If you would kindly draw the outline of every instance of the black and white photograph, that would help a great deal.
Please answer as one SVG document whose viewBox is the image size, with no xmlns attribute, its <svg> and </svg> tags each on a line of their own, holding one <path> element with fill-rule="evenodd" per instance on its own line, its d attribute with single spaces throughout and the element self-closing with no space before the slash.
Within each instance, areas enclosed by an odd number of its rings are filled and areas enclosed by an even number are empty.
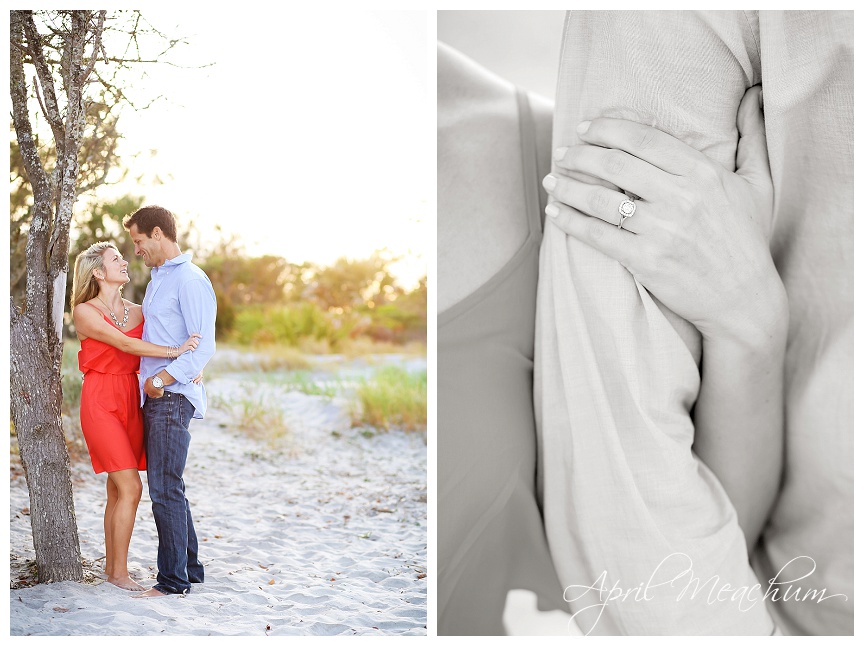
<svg viewBox="0 0 864 646">
<path fill-rule="evenodd" d="M 439 11 L 437 39 L 437 415 L 437 635 L 851 635 L 853 631 L 853 21 L 852 11 L 571 11 Z"/>
</svg>

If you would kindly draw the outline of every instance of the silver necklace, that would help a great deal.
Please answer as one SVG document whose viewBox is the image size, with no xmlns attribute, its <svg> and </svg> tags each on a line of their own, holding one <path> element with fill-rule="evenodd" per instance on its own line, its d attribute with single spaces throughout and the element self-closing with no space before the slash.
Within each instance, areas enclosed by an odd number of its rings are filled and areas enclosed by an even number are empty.
<svg viewBox="0 0 864 646">
<path fill-rule="evenodd" d="M 128 321 L 128 317 L 129 311 L 128 307 L 124 304 L 123 306 L 124 310 L 124 315 L 122 323 L 118 321 L 118 320 L 114 313 L 104 300 L 100 299 L 102 298 L 98 296 L 96 297 L 105 305 L 109 312 L 111 318 L 117 326 L 122 328 L 126 326 Z"/>
</svg>

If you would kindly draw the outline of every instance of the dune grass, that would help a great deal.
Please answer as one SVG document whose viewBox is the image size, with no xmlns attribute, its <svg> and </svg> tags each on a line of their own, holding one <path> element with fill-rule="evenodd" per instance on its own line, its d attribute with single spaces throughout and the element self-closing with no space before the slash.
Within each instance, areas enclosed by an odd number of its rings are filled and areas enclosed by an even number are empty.
<svg viewBox="0 0 864 646">
<path fill-rule="evenodd" d="M 209 402 L 210 406 L 228 413 L 232 421 L 232 426 L 254 439 L 263 441 L 272 448 L 293 450 L 294 440 L 294 433 L 286 421 L 284 412 L 280 405 L 278 398 L 274 399 L 270 393 L 245 385 L 230 398 L 218 395 L 210 397 Z"/>
<path fill-rule="evenodd" d="M 356 426 L 366 425 L 387 430 L 398 428 L 408 431 L 424 430 L 427 422 L 427 378 L 426 373 L 410 372 L 400 367 L 390 366 L 378 370 L 371 378 L 360 381 L 356 389 L 356 403 L 351 421 Z"/>
<path fill-rule="evenodd" d="M 287 392 L 299 392 L 307 395 L 318 396 L 332 399 L 341 394 L 344 390 L 344 383 L 337 381 L 317 381 L 313 380 L 311 373 L 307 371 L 295 371 L 287 374 L 281 381 L 281 383 Z"/>
</svg>

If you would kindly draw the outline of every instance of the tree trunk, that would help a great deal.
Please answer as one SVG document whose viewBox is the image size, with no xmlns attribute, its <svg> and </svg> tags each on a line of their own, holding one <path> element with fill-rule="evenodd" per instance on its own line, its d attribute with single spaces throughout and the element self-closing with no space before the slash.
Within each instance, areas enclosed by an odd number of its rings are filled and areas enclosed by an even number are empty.
<svg viewBox="0 0 864 646">
<path fill-rule="evenodd" d="M 20 454 L 29 490 L 31 522 L 39 583 L 67 580 L 80 580 L 83 576 L 70 476 L 70 467 L 61 421 L 62 394 L 59 370 L 54 367 L 52 344 L 58 343 L 52 329 L 50 336 L 26 315 L 17 315 L 13 312 L 11 335 L 11 387 L 12 419 L 19 443 Z"/>
<path fill-rule="evenodd" d="M 68 455 L 62 427 L 61 407 L 62 399 L 61 380 L 62 340 L 57 333 L 57 305 L 54 291 L 57 284 L 66 285 L 57 279 L 65 272 L 69 223 L 78 168 L 77 153 L 83 127 L 81 89 L 87 78 L 80 70 L 87 23 L 85 12 L 73 12 L 73 29 L 66 47 L 72 63 L 68 75 L 66 124 L 57 111 L 53 80 L 47 68 L 31 10 L 10 13 L 10 90 L 13 106 L 13 121 L 27 176 L 33 190 L 33 216 L 27 243 L 27 297 L 25 310 L 19 313 L 11 302 L 11 374 L 10 393 L 12 417 L 29 491 L 31 524 L 39 583 L 83 578 Z M 57 217 L 52 228 L 55 194 L 39 157 L 28 112 L 24 57 L 27 51 L 41 81 L 49 121 L 55 134 L 61 179 Z"/>
</svg>

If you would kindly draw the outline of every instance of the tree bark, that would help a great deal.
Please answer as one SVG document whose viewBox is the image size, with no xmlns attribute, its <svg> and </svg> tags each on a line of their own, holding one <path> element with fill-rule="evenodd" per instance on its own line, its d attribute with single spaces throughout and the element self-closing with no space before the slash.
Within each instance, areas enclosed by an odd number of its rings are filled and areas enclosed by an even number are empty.
<svg viewBox="0 0 864 646">
<path fill-rule="evenodd" d="M 41 41 L 31 11 L 11 11 L 10 34 L 10 90 L 13 107 L 13 122 L 27 176 L 33 190 L 33 217 L 27 241 L 27 294 L 25 310 L 19 313 L 11 304 L 11 400 L 12 416 L 30 496 L 30 513 L 39 582 L 79 580 L 83 577 L 68 458 L 62 426 L 61 408 L 62 400 L 61 380 L 62 340 L 58 323 L 62 318 L 72 208 L 77 197 L 78 155 L 84 131 L 84 88 L 93 65 L 84 66 L 84 49 L 91 29 L 94 37 L 94 53 L 98 50 L 105 14 L 101 11 L 94 27 L 91 11 L 69 11 L 70 29 L 63 46 L 64 80 L 67 101 L 65 115 L 60 114 L 52 76 L 43 56 Z M 25 51 L 35 65 L 45 100 L 41 102 L 54 134 L 58 162 L 50 180 L 36 150 L 28 108 L 24 69 Z"/>
<path fill-rule="evenodd" d="M 44 328 L 37 327 L 29 316 L 16 315 L 13 308 L 13 322 L 11 332 L 11 385 L 12 419 L 18 438 L 20 455 L 28 486 L 30 501 L 30 515 L 39 583 L 67 580 L 80 580 L 83 576 L 70 475 L 70 467 L 61 421 L 62 396 L 59 370 L 53 368 L 52 345 L 58 344 L 52 330 L 47 334 Z"/>
</svg>

